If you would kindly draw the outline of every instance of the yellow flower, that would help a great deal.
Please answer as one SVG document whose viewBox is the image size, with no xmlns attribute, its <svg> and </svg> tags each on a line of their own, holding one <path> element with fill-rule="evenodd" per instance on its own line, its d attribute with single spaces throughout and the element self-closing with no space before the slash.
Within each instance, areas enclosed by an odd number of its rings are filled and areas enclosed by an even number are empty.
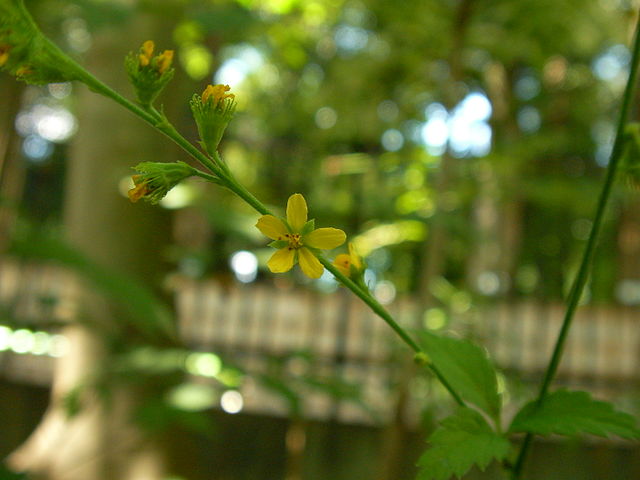
<svg viewBox="0 0 640 480">
<path fill-rule="evenodd" d="M 207 102 L 209 98 L 212 98 L 213 105 L 217 105 L 219 102 L 228 98 L 234 99 L 236 95 L 225 93 L 231 89 L 229 85 L 216 84 L 218 85 L 208 85 L 203 92 L 201 99 L 203 104 Z"/>
<path fill-rule="evenodd" d="M 272 215 L 264 215 L 258 220 L 256 227 L 265 235 L 275 241 L 270 245 L 278 249 L 266 264 L 273 273 L 281 273 L 289 271 L 297 261 L 303 272 L 311 278 L 319 278 L 325 269 L 313 252 L 318 249 L 333 249 L 343 244 L 346 239 L 346 235 L 342 230 L 334 228 L 324 228 L 314 229 L 314 220 L 307 221 L 307 204 L 302 194 L 293 194 L 288 198 L 286 214 L 286 222 Z"/>
<path fill-rule="evenodd" d="M 152 40 L 147 40 L 142 44 L 137 53 L 130 52 L 125 59 L 125 65 L 129 78 L 133 85 L 140 103 L 145 106 L 150 106 L 168 83 L 173 76 L 174 71 L 171 67 L 174 55 L 173 50 L 166 50 L 159 54 L 154 56 L 155 44 Z"/>
<path fill-rule="evenodd" d="M 341 254 L 336 257 L 333 262 L 334 266 L 345 276 L 350 277 L 359 275 L 364 269 L 364 264 L 361 257 L 357 253 L 352 242 L 348 244 L 349 254 Z"/>
<path fill-rule="evenodd" d="M 140 66 L 143 67 L 147 66 L 151 61 L 153 53 L 155 46 L 154 41 L 150 40 L 145 41 L 140 49 L 140 53 L 138 57 Z"/>
<path fill-rule="evenodd" d="M 173 50 L 165 50 L 162 54 L 157 57 L 156 62 L 159 74 L 163 74 L 171 66 L 174 54 Z"/>
<path fill-rule="evenodd" d="M 235 94 L 227 93 L 230 89 L 229 85 L 217 85 L 208 85 L 200 96 L 196 94 L 192 98 L 190 104 L 201 140 L 201 144 L 210 155 L 214 155 L 220 142 L 226 128 L 233 116 L 236 108 Z"/>
<path fill-rule="evenodd" d="M 147 182 L 142 180 L 142 175 L 133 175 L 132 179 L 134 183 L 134 187 L 127 192 L 129 198 L 131 202 L 136 203 L 137 201 L 151 193 L 151 190 L 148 185 Z"/>
</svg>

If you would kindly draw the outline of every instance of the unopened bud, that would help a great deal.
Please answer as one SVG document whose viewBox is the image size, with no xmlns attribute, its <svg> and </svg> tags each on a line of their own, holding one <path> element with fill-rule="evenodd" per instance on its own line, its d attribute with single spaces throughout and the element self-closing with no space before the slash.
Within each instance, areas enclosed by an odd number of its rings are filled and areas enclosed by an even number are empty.
<svg viewBox="0 0 640 480">
<path fill-rule="evenodd" d="M 143 162 L 134 167 L 138 174 L 132 176 L 134 187 L 128 191 L 129 199 L 134 203 L 141 199 L 146 200 L 153 204 L 157 203 L 174 187 L 180 182 L 196 173 L 194 168 L 183 162 L 164 163 L 158 162 Z"/>
<path fill-rule="evenodd" d="M 227 85 L 208 85 L 201 96 L 195 94 L 190 103 L 193 115 L 197 125 L 203 148 L 211 155 L 215 153 L 226 128 L 235 112 L 236 104 L 234 94 L 227 93 L 231 88 Z"/>
</svg>

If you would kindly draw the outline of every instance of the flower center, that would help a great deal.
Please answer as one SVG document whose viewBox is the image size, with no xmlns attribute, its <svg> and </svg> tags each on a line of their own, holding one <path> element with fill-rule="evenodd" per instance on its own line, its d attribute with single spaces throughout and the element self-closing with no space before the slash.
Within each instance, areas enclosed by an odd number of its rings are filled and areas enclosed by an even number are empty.
<svg viewBox="0 0 640 480">
<path fill-rule="evenodd" d="M 301 239 L 301 235 L 299 234 L 285 234 L 285 238 L 289 243 L 289 248 L 296 249 L 300 249 L 303 245 Z"/>
</svg>

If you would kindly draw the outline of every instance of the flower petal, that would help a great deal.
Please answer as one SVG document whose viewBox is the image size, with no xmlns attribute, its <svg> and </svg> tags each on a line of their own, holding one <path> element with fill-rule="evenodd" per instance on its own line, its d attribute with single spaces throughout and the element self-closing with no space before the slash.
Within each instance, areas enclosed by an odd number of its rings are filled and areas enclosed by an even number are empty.
<svg viewBox="0 0 640 480">
<path fill-rule="evenodd" d="M 304 244 L 315 248 L 324 249 L 333 249 L 343 244 L 346 239 L 346 234 L 342 230 L 330 227 L 326 228 L 321 228 L 317 229 L 305 236 L 303 240 Z"/>
<path fill-rule="evenodd" d="M 349 277 L 351 272 L 351 259 L 349 254 L 340 254 L 333 260 L 333 265 L 345 276 Z"/>
<path fill-rule="evenodd" d="M 271 257 L 267 263 L 267 265 L 271 272 L 276 273 L 283 273 L 288 271 L 292 268 L 294 264 L 295 254 L 295 250 L 288 247 L 286 247 L 275 252 Z"/>
<path fill-rule="evenodd" d="M 287 211 L 286 209 L 287 220 L 294 232 L 299 233 L 302 229 L 307 221 L 307 213 L 308 211 L 306 202 L 304 198 L 301 194 L 296 193 L 290 196 L 287 203 Z"/>
<path fill-rule="evenodd" d="M 362 259 L 356 250 L 354 244 L 350 242 L 348 245 L 349 254 L 351 263 L 357 271 L 358 270 L 362 270 L 363 268 L 363 263 Z"/>
<path fill-rule="evenodd" d="M 311 278 L 317 279 L 321 276 L 324 270 L 323 266 L 313 253 L 309 250 L 305 248 L 301 248 L 298 250 L 299 254 L 299 263 L 302 270 L 304 274 Z"/>
<path fill-rule="evenodd" d="M 288 233 L 286 227 L 282 221 L 276 217 L 272 215 L 264 215 L 258 219 L 256 226 L 264 235 L 274 240 L 283 240 L 284 235 Z"/>
</svg>

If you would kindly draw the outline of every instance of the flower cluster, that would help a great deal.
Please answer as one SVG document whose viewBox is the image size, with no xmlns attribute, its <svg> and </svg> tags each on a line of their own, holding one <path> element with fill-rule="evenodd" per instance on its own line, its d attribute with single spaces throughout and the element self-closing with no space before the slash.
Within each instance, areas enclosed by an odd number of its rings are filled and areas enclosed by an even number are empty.
<svg viewBox="0 0 640 480">
<path fill-rule="evenodd" d="M 157 204 L 167 193 L 181 181 L 196 174 L 197 170 L 183 162 L 164 163 L 156 162 L 142 162 L 133 168 L 139 173 L 132 176 L 134 187 L 128 191 L 129 199 L 134 203 L 141 199 L 143 199 L 153 204 Z"/>
<path fill-rule="evenodd" d="M 147 40 L 143 44 L 137 54 L 131 53 L 125 58 L 125 66 L 129 76 L 130 80 L 134 87 L 139 102 L 145 106 L 150 106 L 172 78 L 174 73 L 174 69 L 170 68 L 172 63 L 174 54 L 173 50 L 165 50 L 161 53 L 154 56 L 155 45 L 153 41 Z"/>
<path fill-rule="evenodd" d="M 325 269 L 316 256 L 315 251 L 322 249 L 333 249 L 343 244 L 347 237 L 342 230 L 334 228 L 321 228 L 315 229 L 314 220 L 307 221 L 307 204 L 302 194 L 294 194 L 288 198 L 286 213 L 286 220 L 278 218 L 272 215 L 262 215 L 255 226 L 265 235 L 273 240 L 270 246 L 278 249 L 266 264 L 273 273 L 287 272 L 298 262 L 303 272 L 311 278 L 319 278 Z"/>
<path fill-rule="evenodd" d="M 233 116 L 236 108 L 235 95 L 227 92 L 231 89 L 228 85 L 208 85 L 201 95 L 194 95 L 190 103 L 191 109 L 196 122 L 201 141 L 201 145 L 209 155 L 214 155 L 226 128 Z"/>
<path fill-rule="evenodd" d="M 31 84 L 43 84 L 78 79 L 78 68 L 53 44 L 42 34 L 25 8 L 21 0 L 0 0 L 0 69 L 5 70 L 19 79 Z"/>
</svg>

